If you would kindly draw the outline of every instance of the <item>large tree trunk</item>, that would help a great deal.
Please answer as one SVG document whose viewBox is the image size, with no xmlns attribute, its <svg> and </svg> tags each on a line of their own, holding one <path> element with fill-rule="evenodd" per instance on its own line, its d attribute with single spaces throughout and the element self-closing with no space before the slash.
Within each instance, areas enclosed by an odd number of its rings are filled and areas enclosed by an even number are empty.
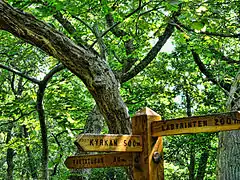
<svg viewBox="0 0 240 180">
<path fill-rule="evenodd" d="M 219 133 L 219 141 L 218 160 L 218 170 L 217 179 L 220 180 L 239 180 L 240 178 L 240 157 L 239 159 L 240 152 L 239 143 L 240 135 L 239 131 L 231 131 L 227 132 L 223 132 Z"/>
<path fill-rule="evenodd" d="M 239 146 L 240 142 L 240 131 L 238 130 L 233 130 L 235 131 L 220 132 L 219 135 L 219 140 L 218 157 L 217 178 L 219 180 L 239 180 L 240 178 L 240 150 Z M 231 87 L 231 89 L 229 95 L 229 99 L 227 105 L 227 109 L 232 111 L 236 111 L 240 109 L 240 78 L 240 71 L 239 71 Z"/>
<path fill-rule="evenodd" d="M 85 122 L 84 133 L 89 133 L 100 134 L 104 126 L 104 119 L 102 115 L 99 110 L 99 108 L 95 105 L 93 109 L 92 110 L 89 115 L 86 124 Z"/>
<path fill-rule="evenodd" d="M 101 112 L 106 120 L 111 133 L 130 133 L 130 119 L 127 108 L 122 99 L 119 92 L 119 83 L 114 74 L 104 59 L 100 58 L 99 55 L 90 50 L 77 45 L 63 34 L 59 32 L 47 24 L 37 19 L 31 15 L 18 10 L 14 9 L 4 1 L 0 0 L 0 29 L 5 30 L 33 45 L 38 47 L 50 55 L 51 55 L 58 59 L 69 69 L 83 81 L 95 100 Z"/>
</svg>

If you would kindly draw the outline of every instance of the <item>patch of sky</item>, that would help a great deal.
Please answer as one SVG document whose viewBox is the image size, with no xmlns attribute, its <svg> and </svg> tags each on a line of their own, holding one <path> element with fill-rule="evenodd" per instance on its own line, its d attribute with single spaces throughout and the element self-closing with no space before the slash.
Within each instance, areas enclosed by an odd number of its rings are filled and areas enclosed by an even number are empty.
<svg viewBox="0 0 240 180">
<path fill-rule="evenodd" d="M 169 38 L 162 48 L 160 52 L 172 53 L 174 51 L 175 47 L 172 42 L 172 40 L 173 39 Z"/>
<path fill-rule="evenodd" d="M 204 90 L 205 88 L 202 84 L 198 84 L 197 87 L 200 91 Z"/>
<path fill-rule="evenodd" d="M 171 53 L 174 51 L 175 47 L 173 44 L 173 40 L 170 38 L 169 38 L 161 49 L 160 52 L 165 52 L 170 54 Z M 154 37 L 154 33 L 155 32 L 151 31 L 148 33 L 148 35 L 151 39 L 150 38 L 149 42 L 151 45 L 152 46 L 153 46 L 157 43 L 158 39 L 159 38 Z"/>
<path fill-rule="evenodd" d="M 174 98 L 174 102 L 177 104 L 182 104 L 182 95 L 178 95 Z"/>
</svg>

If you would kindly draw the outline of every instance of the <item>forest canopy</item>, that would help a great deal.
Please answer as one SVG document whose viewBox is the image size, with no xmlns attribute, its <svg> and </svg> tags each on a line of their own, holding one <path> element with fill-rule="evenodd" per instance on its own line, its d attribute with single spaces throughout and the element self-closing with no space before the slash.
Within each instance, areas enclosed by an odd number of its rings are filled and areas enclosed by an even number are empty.
<svg viewBox="0 0 240 180">
<path fill-rule="evenodd" d="M 131 134 L 131 117 L 140 109 L 147 106 L 160 114 L 163 120 L 183 117 L 239 110 L 239 82 L 240 78 L 239 67 L 240 48 L 239 44 L 240 38 L 240 2 L 229 0 L 198 0 L 194 1 L 186 0 L 135 0 L 129 1 L 107 0 L 83 0 L 79 1 L 51 0 L 0 0 L 0 146 L 1 150 L 0 161 L 1 168 L 0 175 L 6 179 L 65 179 L 83 175 L 86 179 L 123 179 L 129 178 L 123 169 L 114 168 L 106 169 L 96 169 L 85 172 L 70 172 L 63 163 L 68 156 L 76 153 L 77 149 L 73 142 L 79 133 L 94 133 Z M 165 179 L 225 179 L 229 177 L 234 180 L 240 179 L 238 172 L 240 161 L 235 155 L 240 153 L 238 145 L 240 135 L 238 131 L 194 134 L 180 136 L 170 136 L 164 138 Z"/>
</svg>

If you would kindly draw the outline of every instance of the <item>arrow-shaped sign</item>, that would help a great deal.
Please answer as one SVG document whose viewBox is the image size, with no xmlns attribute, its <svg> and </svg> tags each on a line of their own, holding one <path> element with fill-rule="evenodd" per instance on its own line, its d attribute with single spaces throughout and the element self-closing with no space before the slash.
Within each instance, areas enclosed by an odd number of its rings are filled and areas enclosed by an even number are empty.
<svg viewBox="0 0 240 180">
<path fill-rule="evenodd" d="M 112 153 L 110 154 L 91 155 L 75 156 L 71 156 L 67 158 L 65 162 L 64 162 L 67 168 L 72 169 L 91 168 L 114 167 L 112 166 L 131 166 L 132 164 L 132 153 Z"/>
<path fill-rule="evenodd" d="M 211 132 L 224 131 L 231 130 L 235 130 L 240 129 L 240 112 L 229 112 L 231 113 L 226 113 L 216 114 L 201 116 L 186 117 L 186 118 L 175 119 L 160 121 L 156 121 L 151 123 L 152 131 L 152 136 L 163 136 L 170 135 L 185 134 L 190 133 Z"/>
<path fill-rule="evenodd" d="M 78 136 L 75 142 L 75 145 L 82 151 L 93 151 L 98 152 L 103 151 L 108 152 L 106 151 L 119 152 L 141 152 L 142 150 L 142 140 L 141 136 L 135 135 L 116 135 L 112 134 L 100 135 L 88 134 L 84 134 Z"/>
</svg>

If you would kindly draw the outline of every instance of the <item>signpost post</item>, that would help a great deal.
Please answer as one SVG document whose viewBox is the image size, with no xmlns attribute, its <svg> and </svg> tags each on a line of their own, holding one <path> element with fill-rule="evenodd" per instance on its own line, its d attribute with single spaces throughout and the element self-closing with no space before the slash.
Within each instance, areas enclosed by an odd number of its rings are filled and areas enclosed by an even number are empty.
<svg viewBox="0 0 240 180">
<path fill-rule="evenodd" d="M 163 159 L 163 152 L 162 137 L 152 138 L 151 134 L 151 123 L 156 122 L 160 122 L 161 118 L 157 113 L 148 108 L 144 108 L 143 110 L 137 112 L 135 116 L 132 119 L 132 133 L 135 134 L 141 135 L 143 140 L 143 151 L 139 153 L 134 153 L 133 156 L 133 176 L 135 180 L 161 180 L 164 178 Z M 158 156 L 158 160 L 154 161 L 154 156 Z"/>
<path fill-rule="evenodd" d="M 117 135 L 109 134 L 105 135 L 87 134 L 79 135 L 74 143 L 81 151 L 108 152 L 115 152 L 113 153 L 92 155 L 72 156 L 68 157 L 65 162 L 66 167 L 70 169 L 92 168 L 96 168 L 120 166 L 131 166 L 133 169 L 133 178 L 136 180 L 164 180 L 163 151 L 163 145 L 162 136 L 177 135 L 182 134 L 206 132 L 214 132 L 240 129 L 240 112 L 234 112 L 191 117 L 167 120 L 161 120 L 160 116 L 149 108 L 145 108 L 137 113 L 132 119 L 132 135 Z"/>
</svg>

